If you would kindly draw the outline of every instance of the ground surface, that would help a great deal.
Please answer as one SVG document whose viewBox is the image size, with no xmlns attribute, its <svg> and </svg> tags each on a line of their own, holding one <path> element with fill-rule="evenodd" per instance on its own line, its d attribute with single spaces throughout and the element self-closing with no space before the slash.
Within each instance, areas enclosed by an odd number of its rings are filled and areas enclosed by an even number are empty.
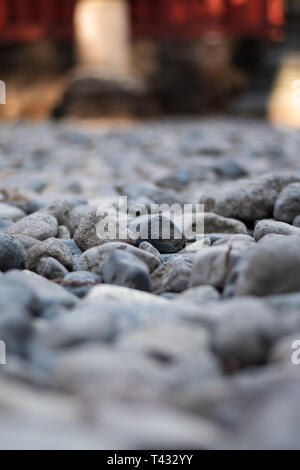
<svg viewBox="0 0 300 470">
<path fill-rule="evenodd" d="M 6 343 L 6 365 L 0 366 L 0 448 L 5 449 L 105 449 L 162 448 L 299 448 L 300 416 L 298 402 L 300 380 L 296 339 L 300 340 L 300 196 L 300 135 L 298 131 L 271 128 L 265 122 L 212 118 L 207 120 L 137 124 L 91 126 L 67 123 L 11 124 L 2 123 L 0 129 L 0 281 L 0 339 Z M 149 206 L 153 203 L 205 203 L 205 240 L 203 250 L 193 250 L 192 240 L 183 238 L 189 227 L 177 226 L 181 239 L 135 241 L 128 232 L 119 245 L 96 236 L 95 225 L 102 216 L 94 210 L 117 202 L 120 194 L 129 196 L 129 204 Z M 203 239 L 203 234 L 197 233 L 194 240 Z"/>
</svg>

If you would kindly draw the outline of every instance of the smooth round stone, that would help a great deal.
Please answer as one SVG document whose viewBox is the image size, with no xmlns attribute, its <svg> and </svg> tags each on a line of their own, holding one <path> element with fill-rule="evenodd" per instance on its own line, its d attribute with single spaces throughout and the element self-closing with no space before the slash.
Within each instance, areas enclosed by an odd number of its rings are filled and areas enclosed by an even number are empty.
<svg viewBox="0 0 300 470">
<path fill-rule="evenodd" d="M 214 168 L 216 172 L 220 177 L 225 178 L 232 179 L 239 178 L 243 177 L 247 175 L 247 173 L 243 167 L 239 165 L 236 161 L 229 159 L 225 159 L 215 164 Z"/>
<path fill-rule="evenodd" d="M 300 181 L 300 175 L 292 172 L 279 171 L 263 175 L 257 178 L 239 181 L 222 186 L 219 190 L 215 188 L 211 191 L 207 191 L 203 193 L 199 202 L 205 204 L 205 210 L 209 212 L 213 212 L 223 216 L 251 222 L 272 216 L 274 204 L 281 191 L 289 184 Z"/>
<path fill-rule="evenodd" d="M 130 253 L 125 251 L 115 250 L 103 264 L 102 267 L 102 272 L 103 280 L 105 283 L 118 285 L 144 291 L 151 292 L 152 289 L 148 266 L 138 258 Z"/>
<path fill-rule="evenodd" d="M 140 242 L 146 241 L 150 243 L 161 253 L 176 253 L 185 247 L 186 241 L 185 235 L 182 231 L 174 222 L 164 215 L 158 214 L 154 214 L 156 215 L 144 216 L 136 219 L 129 223 L 129 227 L 135 235 L 136 238 L 140 240 Z"/>
<path fill-rule="evenodd" d="M 34 330 L 33 325 L 29 317 L 17 308 L 17 310 L 7 311 L 0 315 L 0 339 L 5 342 L 7 355 L 12 354 L 28 359 L 30 355 L 32 346 L 34 339 Z"/>
<path fill-rule="evenodd" d="M 238 234 L 242 234 L 247 235 L 247 229 L 246 225 L 242 222 L 236 219 L 223 217 L 219 215 L 213 213 L 205 212 L 204 215 L 204 234 L 215 233 Z"/>
<path fill-rule="evenodd" d="M 5 203 L 0 202 L 0 217 L 4 217 L 10 219 L 15 222 L 20 219 L 26 216 L 26 213 L 22 210 L 18 208 Z"/>
<path fill-rule="evenodd" d="M 199 304 L 203 304 L 203 303 L 208 301 L 217 300 L 220 298 L 220 294 L 217 289 L 212 286 L 206 285 L 202 285 L 204 286 L 193 287 L 186 290 L 177 296 L 175 300 L 177 301 L 192 302 Z"/>
<path fill-rule="evenodd" d="M 62 239 L 71 239 L 70 231 L 69 230 L 66 226 L 62 225 L 61 225 L 58 227 L 57 238 Z"/>
<path fill-rule="evenodd" d="M 101 282 L 101 277 L 97 274 L 86 271 L 75 271 L 77 272 L 68 273 L 64 278 L 61 284 L 65 289 L 69 291 L 73 294 L 80 298 L 85 297 L 93 287 Z"/>
<path fill-rule="evenodd" d="M 162 260 L 152 253 L 146 251 L 135 247 L 126 243 L 118 242 L 111 242 L 103 245 L 99 247 L 95 247 L 88 250 L 83 253 L 76 263 L 76 270 L 85 270 L 94 272 L 98 274 L 102 274 L 102 267 L 103 263 L 116 250 L 129 253 L 135 256 L 145 263 L 148 267 L 150 272 L 152 272 L 158 267 Z M 154 247 L 151 248 L 156 252 Z"/>
<path fill-rule="evenodd" d="M 58 284 L 48 280 L 41 276 L 30 271 L 13 270 L 5 274 L 5 278 L 13 282 L 22 282 L 32 290 L 33 290 L 37 300 L 35 307 L 35 312 L 37 316 L 42 317 L 45 310 L 46 310 L 53 306 L 62 306 L 68 308 L 72 308 L 78 301 L 77 297 L 68 292 Z"/>
<path fill-rule="evenodd" d="M 293 226 L 294 226 L 298 228 L 300 228 L 300 215 L 297 215 L 293 220 Z"/>
<path fill-rule="evenodd" d="M 5 232 L 9 227 L 13 225 L 13 224 L 12 220 L 6 217 L 0 217 L 0 232 Z"/>
<path fill-rule="evenodd" d="M 39 264 L 41 258 L 45 257 L 49 257 L 54 258 L 58 261 L 70 271 L 73 267 L 73 261 L 71 252 L 61 240 L 53 238 L 49 238 L 49 239 L 38 244 L 29 249 L 26 254 L 26 263 L 27 269 L 32 271 L 36 271 Z"/>
<path fill-rule="evenodd" d="M 33 290 L 23 282 L 20 280 L 10 280 L 3 276 L 0 280 L 0 309 L 2 313 L 13 305 L 13 304 L 18 305 L 25 309 L 29 311 L 35 311 L 37 298 Z"/>
<path fill-rule="evenodd" d="M 275 203 L 274 210 L 274 218 L 280 221 L 284 222 L 291 223 L 296 216 L 300 213 L 300 183 L 293 183 L 284 188 L 278 197 Z"/>
<path fill-rule="evenodd" d="M 119 234 L 120 223 L 117 217 L 107 215 L 107 213 L 96 210 L 91 211 L 88 216 L 83 219 L 80 224 L 74 235 L 74 240 L 81 250 L 85 251 L 93 247 L 102 245 L 109 242 L 120 241 L 135 245 L 136 239 L 131 231 L 125 227 L 122 227 Z"/>
<path fill-rule="evenodd" d="M 300 291 L 300 279 L 299 275 L 300 269 L 300 238 L 298 235 L 282 236 L 277 235 L 268 240 L 262 239 L 249 254 L 249 257 L 244 268 L 237 279 L 236 288 L 236 295 L 253 295 L 261 297 L 276 294 L 295 292 Z"/>
<path fill-rule="evenodd" d="M 212 327 L 211 346 L 213 350 L 218 356 L 223 363 L 225 368 L 230 371 L 234 371 L 242 367 L 258 365 L 263 364 L 267 358 L 273 342 L 278 337 L 279 329 L 279 325 L 272 311 L 260 300 L 251 297 L 247 298 L 238 298 L 219 303 L 214 309 L 214 318 Z"/>
<path fill-rule="evenodd" d="M 267 235 L 271 234 L 282 235 L 300 235 L 300 229 L 284 222 L 281 222 L 273 220 L 267 220 L 263 220 L 257 223 L 254 230 L 254 237 L 256 241 L 258 241 Z"/>
<path fill-rule="evenodd" d="M 183 256 L 177 256 L 171 257 L 166 261 L 162 264 L 152 273 L 151 278 L 153 290 L 156 294 L 160 294 L 164 292 L 181 292 L 187 289 L 189 284 L 192 268 L 192 264 L 189 260 L 185 260 Z"/>
<path fill-rule="evenodd" d="M 27 250 L 31 248 L 37 244 L 41 242 L 27 235 L 21 234 L 16 234 L 12 236 L 20 242 L 23 246 L 25 250 Z"/>
<path fill-rule="evenodd" d="M 162 261 L 160 253 L 152 244 L 146 241 L 140 243 L 138 247 L 139 249 L 147 252 L 155 256 Z"/>
<path fill-rule="evenodd" d="M 141 291 L 135 289 L 131 289 L 127 287 L 112 285 L 101 284 L 93 288 L 89 294 L 88 299 L 92 301 L 115 301 L 119 302 L 121 299 L 125 301 L 134 303 L 139 302 L 149 305 L 153 305 L 153 307 L 164 306 L 168 305 L 168 301 L 160 297 L 147 292 Z"/>
<path fill-rule="evenodd" d="M 37 212 L 21 219 L 13 225 L 7 229 L 7 233 L 9 233 L 13 235 L 17 234 L 21 234 L 29 236 L 32 238 L 42 241 L 52 237 L 56 236 L 58 229 L 58 224 L 56 218 L 50 215 Z"/>
<path fill-rule="evenodd" d="M 74 240 L 70 239 L 61 239 L 61 240 L 64 244 L 70 251 L 73 256 L 77 255 L 81 255 L 82 253 L 82 252 L 75 242 Z"/>
<path fill-rule="evenodd" d="M 226 277 L 226 270 L 228 254 L 228 248 L 221 246 L 219 247 L 204 248 L 198 252 L 194 261 L 190 280 L 189 287 L 193 287 L 205 285 L 209 285 L 218 288 L 223 288 Z"/>
<path fill-rule="evenodd" d="M 25 251 L 21 243 L 20 243 L 10 235 L 5 233 L 0 233 L 0 271 L 7 271 L 13 269 L 25 269 Z"/>
<path fill-rule="evenodd" d="M 56 279 L 60 279 L 64 278 L 68 271 L 57 259 L 49 257 L 45 257 L 41 258 L 36 269 L 37 273 L 42 276 L 50 280 Z"/>
</svg>

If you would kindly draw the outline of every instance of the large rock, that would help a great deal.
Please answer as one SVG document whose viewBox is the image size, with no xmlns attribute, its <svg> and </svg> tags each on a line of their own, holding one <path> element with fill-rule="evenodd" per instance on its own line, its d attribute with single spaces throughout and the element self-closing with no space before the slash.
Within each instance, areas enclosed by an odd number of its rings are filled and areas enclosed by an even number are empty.
<svg viewBox="0 0 300 470">
<path fill-rule="evenodd" d="M 236 295 L 248 295 L 265 296 L 284 293 L 295 292 L 300 290 L 300 279 L 299 275 L 300 267 L 300 237 L 292 235 L 288 237 L 279 237 L 264 241 L 264 238 L 250 253 L 245 267 L 240 274 L 237 280 L 236 291 Z"/>
<path fill-rule="evenodd" d="M 81 250 L 85 251 L 95 246 L 99 246 L 105 243 L 113 241 L 122 241 L 130 244 L 135 245 L 136 241 L 134 234 L 120 223 L 117 217 L 107 215 L 107 212 L 101 212 L 97 209 L 90 212 L 81 222 L 74 235 L 74 240 Z"/>
<path fill-rule="evenodd" d="M 273 220 L 267 219 L 261 221 L 256 224 L 254 231 L 254 237 L 256 241 L 258 241 L 268 234 L 285 235 L 300 235 L 300 229 L 284 222 L 280 222 Z"/>
<path fill-rule="evenodd" d="M 262 176 L 255 179 L 239 181 L 235 183 L 231 183 L 211 192 L 205 192 L 199 201 L 205 205 L 205 211 L 214 212 L 223 216 L 251 222 L 260 219 L 271 217 L 273 213 L 273 208 L 276 200 L 281 191 L 289 184 L 300 181 L 300 176 L 294 173 L 274 172 Z"/>
<path fill-rule="evenodd" d="M 7 271 L 13 269 L 25 269 L 25 251 L 21 243 L 14 239 L 10 234 L 0 233 L 0 271 Z"/>
<path fill-rule="evenodd" d="M 38 244 L 29 249 L 26 253 L 26 263 L 27 269 L 32 271 L 36 271 L 42 257 L 49 257 L 54 258 L 58 261 L 70 271 L 73 267 L 73 261 L 71 252 L 61 240 L 53 238 L 49 238 L 49 239 Z"/>
<path fill-rule="evenodd" d="M 279 195 L 276 201 L 274 208 L 274 218 L 280 221 L 285 222 L 291 223 L 296 216 L 300 214 L 300 183 L 293 183 L 284 188 Z"/>
<path fill-rule="evenodd" d="M 32 238 L 42 241 L 52 237 L 56 237 L 58 230 L 58 224 L 56 218 L 51 215 L 37 212 L 19 220 L 13 225 L 7 229 L 7 233 L 14 235 L 17 234 L 21 234 L 29 236 Z"/>
</svg>

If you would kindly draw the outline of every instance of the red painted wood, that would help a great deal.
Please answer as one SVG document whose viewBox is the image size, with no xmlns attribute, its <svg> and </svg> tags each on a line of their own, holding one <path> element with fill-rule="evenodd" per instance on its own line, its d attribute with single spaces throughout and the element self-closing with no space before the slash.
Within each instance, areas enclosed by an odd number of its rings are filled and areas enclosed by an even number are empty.
<svg viewBox="0 0 300 470">
<path fill-rule="evenodd" d="M 219 31 L 225 34 L 259 36 L 264 37 L 274 35 L 274 31 L 280 30 L 284 23 L 284 0 L 128 0 L 130 5 L 130 12 L 132 35 L 139 37 L 176 38 L 196 38 L 209 31 Z M 71 39 L 73 34 L 73 14 L 76 0 L 0 0 L 0 40 L 19 41 L 30 41 L 44 39 Z"/>
<path fill-rule="evenodd" d="M 284 23 L 284 9 L 283 0 L 159 0 L 160 14 L 155 22 L 150 19 L 146 4 L 155 0 L 129 0 L 131 7 L 132 29 L 133 35 L 139 37 L 178 37 L 186 38 L 199 36 L 208 31 L 219 31 L 225 34 L 233 35 L 256 36 L 266 37 L 271 36 L 275 28 L 281 28 Z"/>
<path fill-rule="evenodd" d="M 44 39 L 53 39 L 57 40 L 66 39 L 71 39 L 73 35 L 73 14 L 76 0 L 0 0 L 0 40 L 5 41 L 32 41 Z"/>
</svg>

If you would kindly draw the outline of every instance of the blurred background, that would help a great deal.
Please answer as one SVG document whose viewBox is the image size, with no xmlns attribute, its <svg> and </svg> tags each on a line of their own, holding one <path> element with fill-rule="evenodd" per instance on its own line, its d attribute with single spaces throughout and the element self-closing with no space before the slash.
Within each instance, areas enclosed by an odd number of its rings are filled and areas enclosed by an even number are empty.
<svg viewBox="0 0 300 470">
<path fill-rule="evenodd" d="M 300 125 L 298 92 L 300 88 L 300 0 L 0 0 L 0 79 L 6 82 L 6 106 L 0 106 L 1 116 L 7 118 L 23 118 L 68 117 L 95 118 L 109 116 L 151 117 L 160 115 L 197 114 L 220 112 L 257 116 L 266 115 L 272 122 L 293 125 Z"/>
</svg>

